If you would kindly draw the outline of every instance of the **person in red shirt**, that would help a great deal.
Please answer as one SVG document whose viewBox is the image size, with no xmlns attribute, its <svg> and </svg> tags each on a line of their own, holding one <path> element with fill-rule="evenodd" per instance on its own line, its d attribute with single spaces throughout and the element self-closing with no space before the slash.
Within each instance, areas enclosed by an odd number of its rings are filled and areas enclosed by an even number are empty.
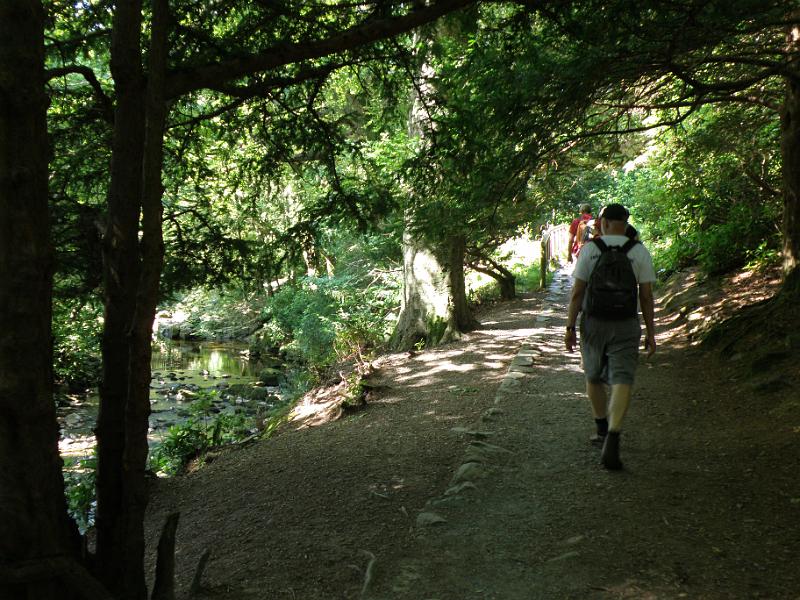
<svg viewBox="0 0 800 600">
<path fill-rule="evenodd" d="M 578 232 L 581 224 L 593 220 L 593 217 L 591 213 L 591 206 L 588 204 L 582 204 L 580 207 L 581 215 L 573 220 L 570 225 L 569 230 L 570 235 L 568 245 L 569 250 L 567 259 L 569 263 L 573 262 L 573 257 L 577 257 L 584 242 L 578 235 Z"/>
</svg>

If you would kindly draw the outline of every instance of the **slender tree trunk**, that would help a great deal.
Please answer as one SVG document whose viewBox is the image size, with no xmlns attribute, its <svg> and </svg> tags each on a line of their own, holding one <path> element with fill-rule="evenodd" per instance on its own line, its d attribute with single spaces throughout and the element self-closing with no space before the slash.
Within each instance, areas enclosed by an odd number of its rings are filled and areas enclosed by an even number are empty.
<svg viewBox="0 0 800 600">
<path fill-rule="evenodd" d="M 504 300 L 513 300 L 516 296 L 516 278 L 513 273 L 503 266 L 487 257 L 481 256 L 469 263 L 469 267 L 476 271 L 487 275 L 495 279 L 500 287 L 501 297 Z M 488 264 L 490 266 L 484 266 L 477 261 Z"/>
<path fill-rule="evenodd" d="M 77 532 L 67 514 L 52 383 L 51 297 L 52 293 L 52 257 L 48 203 L 48 150 L 44 64 L 44 12 L 40 3 L 33 0 L 5 0 L 0 3 L 0 282 L 0 462 L 0 598 L 35 598 L 43 600 L 74 597 L 52 576 L 56 575 L 43 568 L 28 582 L 21 581 L 23 563 L 31 570 L 44 561 L 56 557 L 77 560 Z"/>
<path fill-rule="evenodd" d="M 128 565 L 137 558 L 128 555 L 125 497 L 125 419 L 130 380 L 130 346 L 140 273 L 138 251 L 138 228 L 142 187 L 145 110 L 144 79 L 141 63 L 142 0 L 133 0 L 116 4 L 113 24 L 111 70 L 115 85 L 116 99 L 107 221 L 103 244 L 105 321 L 102 341 L 103 377 L 100 388 L 101 401 L 96 430 L 98 458 L 97 491 L 97 575 L 118 598 L 143 597 L 144 580 L 135 585 L 135 590 L 127 589 L 136 573 L 128 573 Z"/>
<path fill-rule="evenodd" d="M 783 214 L 783 266 L 786 274 L 800 267 L 800 84 L 798 80 L 800 69 L 795 65 L 795 77 L 786 78 L 786 95 L 781 113 L 781 152 L 782 156 L 784 209 Z M 788 40 L 789 49 L 796 52 L 800 46 L 800 25 L 791 29 Z"/>
<path fill-rule="evenodd" d="M 115 13 L 112 52 L 112 68 L 117 94 L 111 180 L 105 246 L 106 320 L 103 341 L 104 376 L 101 391 L 101 408 L 98 420 L 98 572 L 120 599 L 143 600 L 147 595 L 143 564 L 145 547 L 143 524 L 147 503 L 147 490 L 145 472 L 148 450 L 149 389 L 152 327 L 159 295 L 159 285 L 164 253 L 162 231 L 162 188 L 163 139 L 166 119 L 165 84 L 168 7 L 166 0 L 154 0 L 147 86 L 143 75 L 140 36 L 142 21 L 142 2 L 120 3 Z"/>
<path fill-rule="evenodd" d="M 159 296 L 159 286 L 164 254 L 162 228 L 162 185 L 163 141 L 167 111 L 164 92 L 166 63 L 167 0 L 153 0 L 152 5 L 151 42 L 148 57 L 149 68 L 146 95 L 146 113 L 143 166 L 143 173 L 141 238 L 139 246 L 141 262 L 130 341 L 128 390 L 125 414 L 125 437 L 123 495 L 125 562 L 124 597 L 132 600 L 146 598 L 144 567 L 145 540 L 143 523 L 148 499 L 148 493 L 145 475 L 148 453 L 148 431 L 150 410 L 149 389 L 151 378 L 151 345 L 153 324 Z"/>
<path fill-rule="evenodd" d="M 464 236 L 452 236 L 447 243 L 450 251 L 449 264 L 449 285 L 452 298 L 452 306 L 454 321 L 458 332 L 464 332 L 471 331 L 478 327 L 479 323 L 475 318 L 470 310 L 466 293 L 464 265 L 466 250 L 466 241 Z"/>
</svg>

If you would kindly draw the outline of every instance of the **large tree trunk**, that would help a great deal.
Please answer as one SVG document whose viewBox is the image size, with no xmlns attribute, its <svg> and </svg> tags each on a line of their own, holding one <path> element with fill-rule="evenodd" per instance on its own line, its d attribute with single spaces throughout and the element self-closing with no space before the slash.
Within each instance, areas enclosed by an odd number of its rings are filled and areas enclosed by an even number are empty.
<svg viewBox="0 0 800 600">
<path fill-rule="evenodd" d="M 450 275 L 447 262 L 441 259 L 439 249 L 434 248 L 424 240 L 413 236 L 408 227 L 403 236 L 403 293 L 400 315 L 391 342 L 392 347 L 399 350 L 409 350 L 422 341 L 430 345 L 453 339 L 458 330 L 452 309 L 453 305 L 450 293 Z"/>
<path fill-rule="evenodd" d="M 0 598 L 73 598 L 53 576 L 57 575 L 43 566 L 44 561 L 56 557 L 69 560 L 77 559 L 77 532 L 67 514 L 52 383 L 51 298 L 52 288 L 52 257 L 48 203 L 48 150 L 44 64 L 44 14 L 40 3 L 32 0 L 4 0 L 0 5 L 0 282 L 0 462 Z"/>
<path fill-rule="evenodd" d="M 464 279 L 464 266 L 465 244 L 462 236 L 453 236 L 438 245 L 412 235 L 407 228 L 403 238 L 404 263 L 403 268 L 403 294 L 400 314 L 390 345 L 397 350 L 410 350 L 419 342 L 433 345 L 457 339 L 461 333 L 475 329 L 479 324 L 472 314 L 468 304 Z"/>
<path fill-rule="evenodd" d="M 426 239 L 416 226 L 412 200 L 406 212 L 406 228 L 403 235 L 403 295 L 400 315 L 390 343 L 395 349 L 409 350 L 422 341 L 430 345 L 449 341 L 458 337 L 461 332 L 473 329 L 477 323 L 472 316 L 467 303 L 464 279 L 464 267 L 465 245 L 463 237 L 451 236 L 436 240 Z M 433 68 L 424 61 L 420 68 L 422 80 L 415 89 L 408 121 L 409 136 L 419 138 L 425 141 L 435 127 L 431 121 L 426 105 L 433 96 Z M 422 48 L 425 44 L 419 44 L 419 36 L 415 36 L 415 46 Z"/>
</svg>

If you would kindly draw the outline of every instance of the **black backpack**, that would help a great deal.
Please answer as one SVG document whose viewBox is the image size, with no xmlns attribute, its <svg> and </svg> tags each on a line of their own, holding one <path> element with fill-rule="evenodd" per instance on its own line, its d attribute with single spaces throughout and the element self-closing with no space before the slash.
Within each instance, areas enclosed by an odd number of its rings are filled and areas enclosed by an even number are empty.
<svg viewBox="0 0 800 600">
<path fill-rule="evenodd" d="M 601 253 L 589 278 L 587 289 L 586 312 L 590 316 L 606 320 L 621 320 L 638 316 L 638 284 L 629 258 L 627 254 L 639 241 L 630 239 L 622 246 L 608 246 L 600 237 L 590 240 L 597 245 Z"/>
</svg>

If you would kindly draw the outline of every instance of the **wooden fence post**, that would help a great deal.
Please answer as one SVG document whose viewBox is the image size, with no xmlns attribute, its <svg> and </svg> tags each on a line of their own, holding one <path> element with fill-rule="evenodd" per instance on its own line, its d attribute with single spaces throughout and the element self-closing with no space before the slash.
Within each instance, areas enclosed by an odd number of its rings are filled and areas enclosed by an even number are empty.
<svg viewBox="0 0 800 600">
<path fill-rule="evenodd" d="M 549 239 L 550 235 L 549 232 L 544 232 L 541 239 L 540 266 L 540 288 L 542 289 L 546 288 L 547 282 L 547 273 L 549 261 Z"/>
</svg>

